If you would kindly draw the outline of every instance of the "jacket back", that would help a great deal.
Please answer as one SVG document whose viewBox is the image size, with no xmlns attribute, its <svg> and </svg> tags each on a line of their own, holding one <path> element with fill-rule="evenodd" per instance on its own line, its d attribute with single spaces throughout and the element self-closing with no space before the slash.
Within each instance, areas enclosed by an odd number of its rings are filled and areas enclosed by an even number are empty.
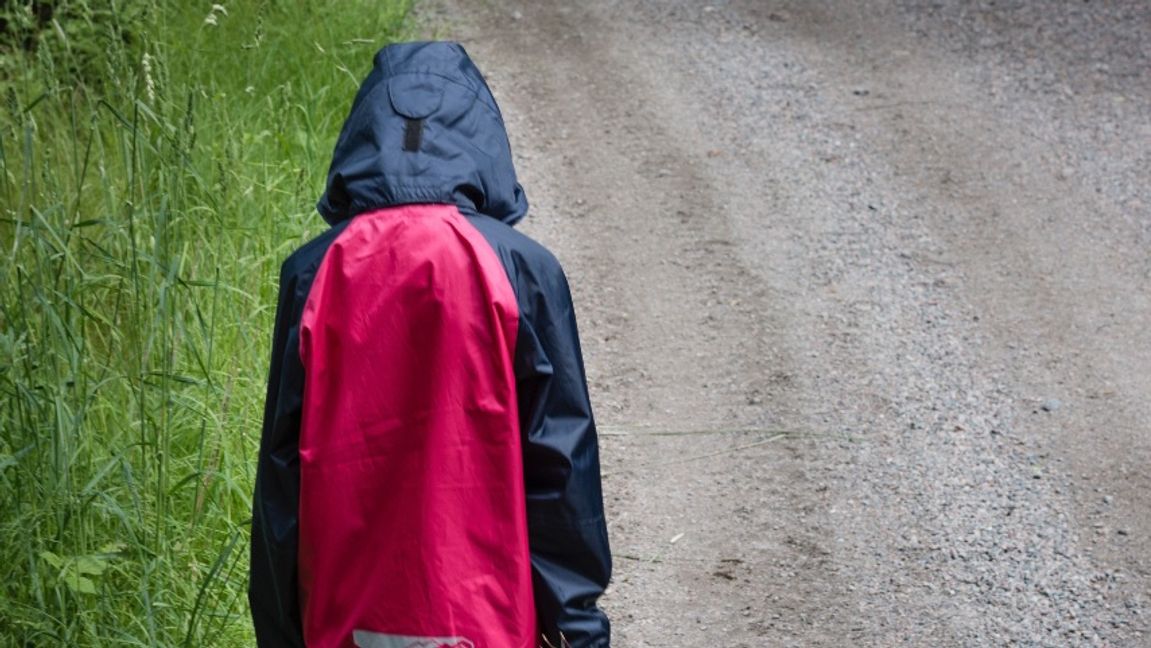
<svg viewBox="0 0 1151 648">
<path fill-rule="evenodd" d="M 493 646 L 517 648 L 564 640 L 574 647 L 609 645 L 608 620 L 594 604 L 610 577 L 610 556 L 602 510 L 597 443 L 568 286 L 558 263 L 547 251 L 510 227 L 527 213 L 527 199 L 516 180 L 503 120 L 487 86 L 461 47 L 452 43 L 412 43 L 384 47 L 360 90 L 338 141 L 319 211 L 333 226 L 284 262 L 254 502 L 250 598 L 259 645 L 329 647 Z"/>
</svg>

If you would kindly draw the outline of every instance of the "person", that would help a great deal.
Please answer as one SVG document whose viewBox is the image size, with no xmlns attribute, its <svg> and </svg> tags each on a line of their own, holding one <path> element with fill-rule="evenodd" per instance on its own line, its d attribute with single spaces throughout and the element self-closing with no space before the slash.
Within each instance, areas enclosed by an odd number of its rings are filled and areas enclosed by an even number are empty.
<svg viewBox="0 0 1151 648">
<path fill-rule="evenodd" d="M 264 648 L 440 648 L 608 647 L 610 622 L 596 603 L 610 579 L 611 559 L 602 502 L 598 447 L 569 287 L 559 262 L 543 247 L 511 227 L 527 215 L 528 201 L 516 177 L 502 115 L 483 77 L 459 43 L 429 42 L 388 45 L 378 53 L 339 136 L 318 210 L 332 227 L 291 254 L 282 266 L 270 373 L 254 495 L 249 598 L 258 645 Z"/>
</svg>

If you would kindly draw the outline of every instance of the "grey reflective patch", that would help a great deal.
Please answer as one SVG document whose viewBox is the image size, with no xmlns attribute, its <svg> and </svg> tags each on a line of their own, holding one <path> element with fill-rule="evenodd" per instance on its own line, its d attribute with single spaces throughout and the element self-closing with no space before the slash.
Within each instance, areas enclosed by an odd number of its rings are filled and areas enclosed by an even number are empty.
<svg viewBox="0 0 1151 648">
<path fill-rule="evenodd" d="M 359 648 L 475 648 L 474 642 L 462 637 L 419 637 L 377 633 L 358 629 L 353 631 L 353 638 L 355 645 Z"/>
</svg>

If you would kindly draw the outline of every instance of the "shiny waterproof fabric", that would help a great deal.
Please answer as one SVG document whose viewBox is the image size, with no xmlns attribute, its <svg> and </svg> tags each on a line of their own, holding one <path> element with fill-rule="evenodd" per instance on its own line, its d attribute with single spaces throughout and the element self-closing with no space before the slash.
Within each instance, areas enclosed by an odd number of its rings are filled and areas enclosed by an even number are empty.
<svg viewBox="0 0 1151 648">
<path fill-rule="evenodd" d="M 510 149 L 499 109 L 481 74 L 458 43 L 414 43 L 386 47 L 377 54 L 374 67 L 355 97 L 350 114 L 337 141 L 325 191 L 316 208 L 331 223 L 337 223 L 353 215 L 384 206 L 417 203 L 448 203 L 485 214 L 512 226 L 525 216 L 528 208 L 526 196 L 517 181 Z M 403 151 L 409 120 L 421 121 L 421 141 L 417 151 Z"/>
<path fill-rule="evenodd" d="M 445 646 L 526 648 L 563 637 L 574 648 L 609 646 L 608 621 L 595 604 L 610 578 L 611 561 L 603 515 L 597 444 L 570 295 L 560 264 L 545 249 L 509 227 L 526 214 L 527 201 L 515 177 L 503 122 L 488 87 L 461 47 L 450 42 L 391 45 L 380 52 L 339 138 L 320 211 L 333 227 L 292 254 L 283 266 L 253 511 L 250 602 L 260 647 Z"/>
</svg>

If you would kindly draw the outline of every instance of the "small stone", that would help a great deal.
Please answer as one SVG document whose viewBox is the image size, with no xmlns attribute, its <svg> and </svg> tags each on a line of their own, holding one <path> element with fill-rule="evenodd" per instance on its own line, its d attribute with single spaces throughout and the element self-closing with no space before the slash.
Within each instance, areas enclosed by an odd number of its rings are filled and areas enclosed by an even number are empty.
<svg viewBox="0 0 1151 648">
<path fill-rule="evenodd" d="M 1060 400 L 1052 398 L 1047 400 L 1042 403 L 1041 408 L 1042 409 L 1047 412 L 1053 412 L 1059 409 L 1062 404 Z"/>
</svg>

